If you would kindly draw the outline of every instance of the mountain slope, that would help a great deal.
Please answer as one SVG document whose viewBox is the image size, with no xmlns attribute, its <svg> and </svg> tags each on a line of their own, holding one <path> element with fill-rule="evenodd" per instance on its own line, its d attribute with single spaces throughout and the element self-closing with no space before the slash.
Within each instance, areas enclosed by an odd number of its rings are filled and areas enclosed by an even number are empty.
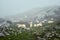
<svg viewBox="0 0 60 40">
<path fill-rule="evenodd" d="M 45 19 L 49 19 L 52 18 L 59 21 L 60 19 L 60 6 L 53 6 L 49 7 L 39 8 L 32 9 L 34 10 L 30 10 L 27 12 L 21 13 L 16 15 L 9 18 L 10 19 L 14 21 L 14 20 L 17 21 L 23 20 L 24 21 L 34 21 L 39 20 L 40 21 Z"/>
</svg>

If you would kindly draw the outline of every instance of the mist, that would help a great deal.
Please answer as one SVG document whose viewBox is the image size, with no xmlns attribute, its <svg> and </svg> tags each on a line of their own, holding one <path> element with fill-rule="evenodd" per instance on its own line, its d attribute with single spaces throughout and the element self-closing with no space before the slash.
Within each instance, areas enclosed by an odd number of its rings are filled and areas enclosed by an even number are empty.
<svg viewBox="0 0 60 40">
<path fill-rule="evenodd" d="M 60 5 L 60 0 L 0 0 L 0 17 L 10 16 L 13 15 L 20 14 L 34 8 L 43 7 L 49 6 Z"/>
</svg>

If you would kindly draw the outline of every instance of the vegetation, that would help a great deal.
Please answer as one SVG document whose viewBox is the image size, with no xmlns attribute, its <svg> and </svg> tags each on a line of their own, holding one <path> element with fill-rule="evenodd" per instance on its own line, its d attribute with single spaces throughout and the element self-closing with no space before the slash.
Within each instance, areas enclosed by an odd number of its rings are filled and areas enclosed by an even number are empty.
<svg viewBox="0 0 60 40">
<path fill-rule="evenodd" d="M 0 37 L 0 40 L 60 40 L 60 23 L 56 22 L 57 23 L 50 23 L 52 24 L 46 23 L 44 23 L 46 24 L 41 27 L 33 27 L 28 30 L 23 28 L 18 28 L 18 27 L 14 25 L 10 25 L 8 28 L 7 27 L 5 31 L 9 33 L 9 35 L 7 35 L 4 37 Z"/>
</svg>

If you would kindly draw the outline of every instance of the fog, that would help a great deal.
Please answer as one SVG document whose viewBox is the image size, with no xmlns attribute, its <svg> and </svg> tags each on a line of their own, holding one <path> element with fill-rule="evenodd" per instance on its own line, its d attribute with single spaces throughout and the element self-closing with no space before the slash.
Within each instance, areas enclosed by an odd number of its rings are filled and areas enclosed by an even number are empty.
<svg viewBox="0 0 60 40">
<path fill-rule="evenodd" d="M 60 0 L 0 0 L 0 17 L 2 17 L 14 15 L 27 11 L 33 8 L 43 7 L 48 6 L 60 5 Z"/>
</svg>

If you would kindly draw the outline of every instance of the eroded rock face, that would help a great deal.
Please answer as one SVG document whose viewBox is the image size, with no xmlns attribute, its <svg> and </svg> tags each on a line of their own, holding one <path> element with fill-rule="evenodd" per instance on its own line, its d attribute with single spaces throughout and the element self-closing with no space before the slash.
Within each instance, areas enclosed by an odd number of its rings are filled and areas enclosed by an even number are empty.
<svg viewBox="0 0 60 40">
<path fill-rule="evenodd" d="M 11 25 L 9 24 L 11 23 L 7 22 L 8 21 L 2 18 L 0 18 L 0 36 L 5 36 L 9 34 L 6 32 L 7 28 Z"/>
<path fill-rule="evenodd" d="M 2 33 L 0 33 L 0 36 L 6 36 Z"/>
</svg>

